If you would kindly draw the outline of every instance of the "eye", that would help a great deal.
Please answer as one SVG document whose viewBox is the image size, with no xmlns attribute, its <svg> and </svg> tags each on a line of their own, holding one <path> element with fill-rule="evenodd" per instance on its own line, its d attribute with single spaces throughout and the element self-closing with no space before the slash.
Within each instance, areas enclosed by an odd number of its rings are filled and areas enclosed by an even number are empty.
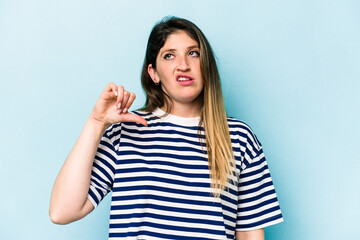
<svg viewBox="0 0 360 240">
<path fill-rule="evenodd" d="M 171 59 L 175 56 L 174 55 L 169 53 L 164 55 L 164 59 Z"/>
<path fill-rule="evenodd" d="M 190 50 L 189 55 L 195 57 L 199 57 L 200 55 L 201 54 L 197 51 L 191 51 Z"/>
</svg>

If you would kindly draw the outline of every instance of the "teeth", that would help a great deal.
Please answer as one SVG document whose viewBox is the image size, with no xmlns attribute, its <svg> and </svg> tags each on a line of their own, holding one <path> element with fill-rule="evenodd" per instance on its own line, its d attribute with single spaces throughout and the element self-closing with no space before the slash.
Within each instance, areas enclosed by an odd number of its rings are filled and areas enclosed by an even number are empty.
<svg viewBox="0 0 360 240">
<path fill-rule="evenodd" d="M 178 80 L 179 81 L 187 81 L 191 79 L 189 78 L 183 77 L 179 77 Z"/>
</svg>

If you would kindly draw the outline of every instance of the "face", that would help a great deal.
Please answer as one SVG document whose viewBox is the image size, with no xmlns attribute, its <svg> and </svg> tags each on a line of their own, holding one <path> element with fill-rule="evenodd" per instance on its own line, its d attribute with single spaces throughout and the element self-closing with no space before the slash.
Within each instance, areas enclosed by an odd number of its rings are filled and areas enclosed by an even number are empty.
<svg viewBox="0 0 360 240">
<path fill-rule="evenodd" d="M 171 99 L 174 105 L 192 105 L 201 103 L 198 98 L 202 91 L 204 85 L 200 67 L 200 51 L 198 43 L 193 39 L 184 31 L 178 31 L 168 36 L 164 45 L 159 52 L 156 61 L 156 69 L 153 68 L 151 64 L 148 67 L 148 71 L 151 77 L 156 83 L 161 82 L 161 86 L 163 90 Z"/>
</svg>

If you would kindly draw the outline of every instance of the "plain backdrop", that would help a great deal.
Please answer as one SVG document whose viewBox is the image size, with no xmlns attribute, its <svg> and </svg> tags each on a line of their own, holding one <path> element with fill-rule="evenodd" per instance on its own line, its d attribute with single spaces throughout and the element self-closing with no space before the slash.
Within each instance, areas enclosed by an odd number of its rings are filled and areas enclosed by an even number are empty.
<svg viewBox="0 0 360 240">
<path fill-rule="evenodd" d="M 358 239 L 357 229 L 360 225 L 359 129 L 360 117 L 360 2 L 356 0 L 255 0 L 251 1 L 237 0 L 224 1 L 200 0 L 165 1 L 85 0 L 72 1 L 18 0 L 0 0 L 0 168 L 0 239 L 8 240 L 17 239 L 57 240 L 64 239 L 107 240 L 110 202 L 110 195 L 86 218 L 66 226 L 52 224 L 47 213 L 53 183 L 63 163 L 75 142 L 101 91 L 111 81 L 123 85 L 138 96 L 132 109 L 140 108 L 144 102 L 144 95 L 140 85 L 140 73 L 148 36 L 154 24 L 165 16 L 172 15 L 189 19 L 201 28 L 210 42 L 217 57 L 228 114 L 249 124 L 262 142 L 279 199 L 285 222 L 266 229 L 267 239 L 284 240 Z"/>
</svg>

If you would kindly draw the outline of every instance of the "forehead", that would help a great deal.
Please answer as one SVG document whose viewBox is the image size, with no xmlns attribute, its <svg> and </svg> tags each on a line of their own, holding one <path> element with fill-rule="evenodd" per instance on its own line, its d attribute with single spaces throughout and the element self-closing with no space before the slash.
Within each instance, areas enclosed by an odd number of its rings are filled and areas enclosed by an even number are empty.
<svg viewBox="0 0 360 240">
<path fill-rule="evenodd" d="M 166 49 L 169 48 L 174 49 L 183 47 L 196 46 L 198 47 L 198 45 L 197 41 L 192 38 L 186 31 L 179 30 L 171 34 L 167 37 L 163 47 L 162 48 L 162 49 Z"/>
</svg>

